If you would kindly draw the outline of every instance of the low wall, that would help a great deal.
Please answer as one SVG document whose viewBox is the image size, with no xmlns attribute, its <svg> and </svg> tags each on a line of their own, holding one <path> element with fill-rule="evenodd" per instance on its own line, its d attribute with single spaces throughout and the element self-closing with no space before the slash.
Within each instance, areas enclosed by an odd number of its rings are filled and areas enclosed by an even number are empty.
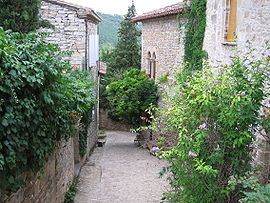
<svg viewBox="0 0 270 203">
<path fill-rule="evenodd" d="M 99 128 L 103 130 L 107 130 L 124 131 L 128 131 L 133 128 L 135 128 L 132 125 L 124 124 L 113 120 L 108 117 L 108 111 L 104 109 L 99 109 Z"/>
<path fill-rule="evenodd" d="M 80 157 L 79 152 L 79 132 L 77 131 L 76 135 L 68 140 L 62 140 L 58 145 L 53 155 L 49 157 L 47 163 L 45 164 L 43 172 L 34 173 L 32 172 L 27 172 L 21 175 L 25 182 L 18 191 L 3 201 L 5 203 L 64 203 L 64 198 L 65 192 L 68 190 L 69 186 L 73 179 L 73 177 L 78 175 L 81 167 L 90 153 L 94 147 L 96 143 L 97 137 L 97 131 L 96 120 L 94 116 L 93 121 L 89 126 L 88 133 L 87 153 L 84 157 Z"/>
<path fill-rule="evenodd" d="M 36 174 L 32 172 L 26 172 L 23 176 L 25 183 L 19 190 L 3 202 L 10 203 L 31 203 L 38 202 L 43 203 L 47 202 L 56 203 L 64 203 L 64 193 L 68 190 L 69 184 L 73 179 L 74 167 L 74 149 L 73 140 L 72 138 L 67 141 L 62 141 L 57 148 L 53 156 L 49 157 L 48 161 L 45 166 L 43 173 L 39 172 Z"/>
</svg>

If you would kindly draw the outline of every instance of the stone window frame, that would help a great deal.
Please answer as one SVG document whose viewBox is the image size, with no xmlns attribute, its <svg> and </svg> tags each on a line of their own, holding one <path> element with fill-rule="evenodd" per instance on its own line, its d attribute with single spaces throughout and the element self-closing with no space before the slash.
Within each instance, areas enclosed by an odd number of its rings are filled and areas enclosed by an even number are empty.
<svg viewBox="0 0 270 203">
<path fill-rule="evenodd" d="M 237 32 L 237 13 L 238 7 L 237 0 L 225 0 L 223 1 L 224 5 L 224 12 L 223 23 L 224 27 L 223 32 L 223 39 L 222 44 L 225 45 L 236 46 L 237 44 L 235 40 L 236 40 L 236 36 L 231 36 L 236 34 L 232 34 Z M 233 13 L 231 16 L 231 12 L 233 8 Z M 229 30 L 234 31 L 229 33 L 228 32 Z M 233 6 L 235 7 L 231 7 L 231 4 L 235 5 Z M 227 38 L 229 37 L 230 39 Z"/>
<path fill-rule="evenodd" d="M 154 51 L 152 54 L 151 62 L 150 77 L 151 78 L 155 80 L 156 76 L 156 54 Z"/>
<path fill-rule="evenodd" d="M 147 68 L 146 72 L 148 77 L 151 78 L 151 53 L 152 52 L 148 51 L 147 56 L 146 60 L 147 58 Z"/>
</svg>

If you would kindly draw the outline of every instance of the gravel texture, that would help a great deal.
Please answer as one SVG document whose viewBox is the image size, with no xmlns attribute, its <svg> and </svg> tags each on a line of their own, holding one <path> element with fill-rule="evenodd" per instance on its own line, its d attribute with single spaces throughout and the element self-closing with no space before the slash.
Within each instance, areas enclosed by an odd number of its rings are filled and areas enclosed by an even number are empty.
<svg viewBox="0 0 270 203">
<path fill-rule="evenodd" d="M 167 191 L 169 187 L 167 180 L 158 176 L 163 167 L 167 165 L 166 161 L 160 160 L 154 156 L 150 155 L 149 151 L 138 146 L 133 142 L 135 135 L 127 132 L 111 131 L 106 133 L 107 135 L 107 139 L 106 144 L 102 147 L 96 148 L 85 165 L 82 169 L 80 175 L 78 188 L 79 190 L 75 198 L 75 203 L 156 203 L 161 202 L 162 193 Z"/>
</svg>

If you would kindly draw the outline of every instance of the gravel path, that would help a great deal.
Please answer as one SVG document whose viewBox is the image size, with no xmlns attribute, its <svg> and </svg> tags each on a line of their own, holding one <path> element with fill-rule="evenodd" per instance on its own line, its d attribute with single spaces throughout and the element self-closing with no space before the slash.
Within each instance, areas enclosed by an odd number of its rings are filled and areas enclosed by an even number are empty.
<svg viewBox="0 0 270 203">
<path fill-rule="evenodd" d="M 140 147 L 133 143 L 134 135 L 126 132 L 111 131 L 106 133 L 107 135 L 107 141 L 104 147 L 96 148 L 81 171 L 79 181 L 79 190 L 75 199 L 75 203 L 159 203 L 163 193 L 169 187 L 165 178 L 159 178 L 159 173 L 166 164 L 165 160 L 160 160 L 150 154 L 147 150 Z"/>
</svg>

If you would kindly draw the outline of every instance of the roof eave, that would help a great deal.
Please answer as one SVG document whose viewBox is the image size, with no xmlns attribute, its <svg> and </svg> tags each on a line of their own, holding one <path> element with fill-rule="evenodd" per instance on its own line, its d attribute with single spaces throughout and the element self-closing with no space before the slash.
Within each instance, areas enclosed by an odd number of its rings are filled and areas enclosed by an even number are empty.
<svg viewBox="0 0 270 203">
<path fill-rule="evenodd" d="M 144 16 L 139 16 L 132 18 L 132 21 L 135 22 L 141 22 L 145 20 L 153 19 L 167 16 L 174 15 L 178 14 L 183 12 L 183 8 L 182 8 L 172 11 L 162 13 L 152 14 Z"/>
</svg>

